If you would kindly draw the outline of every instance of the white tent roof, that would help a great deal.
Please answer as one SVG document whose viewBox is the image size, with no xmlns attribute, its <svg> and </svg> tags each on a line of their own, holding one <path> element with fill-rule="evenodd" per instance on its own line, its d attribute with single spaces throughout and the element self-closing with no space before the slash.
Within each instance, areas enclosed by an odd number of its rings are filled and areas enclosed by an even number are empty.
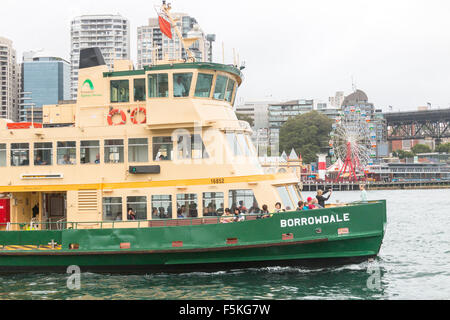
<svg viewBox="0 0 450 320">
<path fill-rule="evenodd" d="M 340 171 L 344 164 L 341 159 L 338 159 L 336 162 L 327 169 L 327 172 L 335 172 Z"/>
</svg>

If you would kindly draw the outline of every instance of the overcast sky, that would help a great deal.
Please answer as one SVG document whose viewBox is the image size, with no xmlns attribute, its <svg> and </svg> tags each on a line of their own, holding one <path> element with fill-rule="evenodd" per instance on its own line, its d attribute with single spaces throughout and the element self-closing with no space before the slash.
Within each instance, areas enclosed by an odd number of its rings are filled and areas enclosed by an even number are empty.
<svg viewBox="0 0 450 320">
<path fill-rule="evenodd" d="M 433 107 L 450 108 L 450 1 L 442 0 L 264 0 L 172 0 L 173 11 L 187 13 L 196 18 L 204 32 L 217 34 L 215 57 L 216 62 L 222 62 L 222 41 L 225 45 L 225 63 L 232 63 L 234 47 L 246 64 L 245 81 L 240 90 L 240 97 L 249 100 L 281 100 L 306 98 L 326 100 L 337 91 L 352 92 L 352 77 L 357 88 L 365 91 L 375 106 L 386 110 L 390 104 L 397 110 L 411 110 L 430 102 Z M 146 25 L 148 18 L 157 16 L 153 6 L 161 3 L 156 0 L 139 1 L 135 0 L 0 0 L 0 35 L 12 40 L 20 58 L 24 50 L 42 48 L 68 60 L 70 52 L 70 22 L 73 17 L 83 14 L 94 14 L 119 13 L 130 20 L 131 34 L 131 57 L 136 62 L 136 30 L 138 26 Z"/>
</svg>

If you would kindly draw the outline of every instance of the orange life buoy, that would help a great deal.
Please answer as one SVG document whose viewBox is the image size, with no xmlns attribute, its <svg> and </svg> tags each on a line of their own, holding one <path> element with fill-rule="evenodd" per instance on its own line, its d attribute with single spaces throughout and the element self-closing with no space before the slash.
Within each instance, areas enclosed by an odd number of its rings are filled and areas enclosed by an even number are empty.
<svg viewBox="0 0 450 320">
<path fill-rule="evenodd" d="M 112 109 L 109 114 L 107 119 L 110 126 L 117 125 L 125 125 L 126 123 L 126 116 L 124 112 L 118 109 Z M 117 115 L 115 114 L 120 114 L 122 118 L 122 120 L 120 123 L 114 124 L 112 120 L 113 116 Z"/>
<path fill-rule="evenodd" d="M 131 114 L 131 120 L 133 124 L 142 124 L 146 123 L 147 119 L 146 118 L 146 109 L 144 107 L 140 107 L 133 110 Z M 144 119 L 140 122 L 138 122 L 137 117 L 138 113 L 143 113 L 144 115 Z"/>
</svg>

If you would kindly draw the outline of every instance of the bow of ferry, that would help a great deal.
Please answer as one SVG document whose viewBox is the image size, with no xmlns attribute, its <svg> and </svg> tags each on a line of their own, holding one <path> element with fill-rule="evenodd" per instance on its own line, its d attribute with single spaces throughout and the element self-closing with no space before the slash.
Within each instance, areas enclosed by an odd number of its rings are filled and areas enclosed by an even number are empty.
<svg viewBox="0 0 450 320">
<path fill-rule="evenodd" d="M 12 123 L 0 119 L 0 272 L 64 270 L 75 264 L 83 271 L 114 272 L 154 271 L 179 272 L 246 267 L 335 263 L 359 261 L 378 255 L 385 230 L 387 204 L 383 201 L 335 206 L 320 210 L 292 212 L 302 198 L 300 180 L 295 170 L 282 173 L 266 174 L 259 163 L 248 123 L 238 120 L 233 110 L 236 93 L 243 80 L 239 66 L 197 62 L 191 55 L 189 60 L 158 62 L 135 71 L 130 61 L 116 61 L 112 71 L 106 66 L 99 50 L 93 48 L 81 50 L 78 92 L 78 101 L 43 107 L 43 124 Z M 248 213 L 241 222 L 222 223 L 225 208 L 245 207 Z M 286 212 L 272 215 L 260 214 L 264 204 L 273 213 L 279 201 Z M 196 39 L 182 39 L 190 44 Z"/>
</svg>

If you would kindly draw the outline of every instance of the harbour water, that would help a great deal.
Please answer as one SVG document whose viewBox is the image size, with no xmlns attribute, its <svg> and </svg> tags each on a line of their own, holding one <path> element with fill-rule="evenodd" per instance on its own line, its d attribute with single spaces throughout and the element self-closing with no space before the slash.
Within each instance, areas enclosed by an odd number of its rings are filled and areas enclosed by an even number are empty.
<svg viewBox="0 0 450 320">
<path fill-rule="evenodd" d="M 268 268 L 209 273 L 137 275 L 113 275 L 81 274 L 81 290 L 70 290 L 67 286 L 68 274 L 0 275 L 0 299 L 12 300 L 19 299 L 190 299 L 198 300 L 228 299 L 275 299 L 279 300 L 304 299 L 450 299 L 450 190 L 446 189 L 438 190 L 406 190 L 368 191 L 369 200 L 386 199 L 388 207 L 388 223 L 387 232 L 379 258 L 372 262 L 365 262 L 360 264 L 312 270 L 301 268 Z M 359 200 L 359 192 L 334 192 L 330 200 L 343 202 Z M 305 192 L 304 197 L 313 196 L 315 193 Z"/>
</svg>

